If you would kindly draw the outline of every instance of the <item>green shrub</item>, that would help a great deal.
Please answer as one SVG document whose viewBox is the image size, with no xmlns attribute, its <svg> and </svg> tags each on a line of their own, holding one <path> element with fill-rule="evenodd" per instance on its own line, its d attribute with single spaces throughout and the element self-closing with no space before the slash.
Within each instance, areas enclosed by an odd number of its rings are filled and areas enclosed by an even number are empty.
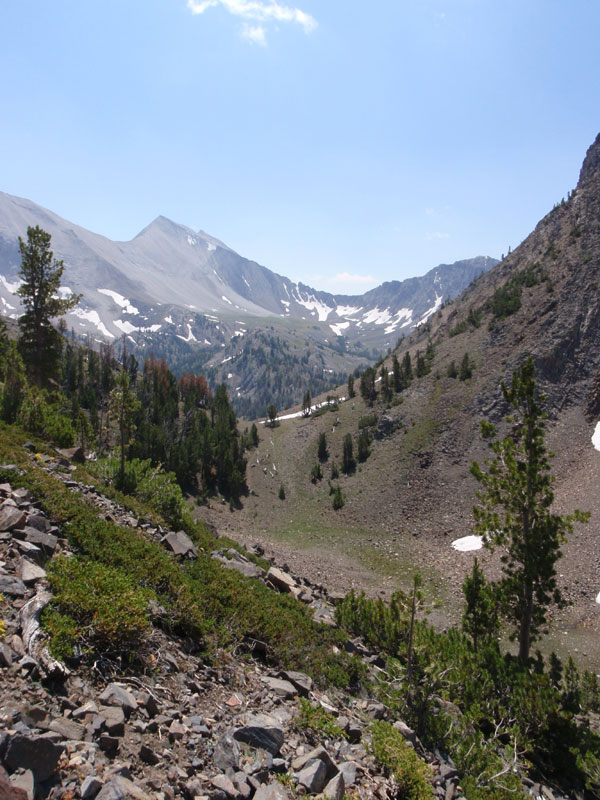
<svg viewBox="0 0 600 800">
<path fill-rule="evenodd" d="M 55 638 L 51 639 L 51 646 L 55 652 L 64 655 L 68 644 L 76 638 L 89 646 L 116 654 L 139 652 L 150 626 L 147 610 L 149 600 L 153 593 L 139 588 L 128 574 L 119 569 L 78 557 L 65 558 L 59 557 L 51 562 L 48 568 L 48 576 L 55 595 L 53 602 L 54 614 L 50 614 L 46 619 Z"/>
<path fill-rule="evenodd" d="M 375 721 L 371 727 L 371 749 L 375 759 L 392 773 L 400 788 L 399 796 L 406 800 L 433 800 L 434 795 L 432 787 L 428 780 L 429 774 L 429 768 L 426 763 L 419 758 L 414 749 L 409 746 L 400 732 L 387 722 Z"/>
<path fill-rule="evenodd" d="M 323 737 L 333 739 L 347 738 L 345 731 L 341 728 L 332 714 L 328 712 L 319 705 L 311 703 L 308 699 L 300 698 L 300 711 L 295 720 L 295 725 L 297 729 L 307 734 L 308 738 L 315 743 Z"/>
<path fill-rule="evenodd" d="M 344 506 L 345 502 L 342 491 L 340 486 L 336 486 L 333 491 L 333 498 L 332 505 L 334 510 L 339 510 Z"/>
<path fill-rule="evenodd" d="M 358 424 L 359 431 L 365 428 L 376 426 L 378 419 L 376 412 L 371 414 L 360 417 Z"/>
</svg>

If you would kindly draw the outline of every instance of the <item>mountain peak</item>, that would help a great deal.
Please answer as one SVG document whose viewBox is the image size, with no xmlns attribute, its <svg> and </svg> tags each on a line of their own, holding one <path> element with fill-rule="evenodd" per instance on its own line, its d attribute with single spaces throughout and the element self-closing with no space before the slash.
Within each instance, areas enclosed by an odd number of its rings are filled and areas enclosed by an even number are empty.
<svg viewBox="0 0 600 800">
<path fill-rule="evenodd" d="M 596 138 L 593 144 L 588 148 L 580 173 L 578 185 L 579 185 L 592 179 L 597 174 L 600 169 L 600 132 Z"/>
</svg>

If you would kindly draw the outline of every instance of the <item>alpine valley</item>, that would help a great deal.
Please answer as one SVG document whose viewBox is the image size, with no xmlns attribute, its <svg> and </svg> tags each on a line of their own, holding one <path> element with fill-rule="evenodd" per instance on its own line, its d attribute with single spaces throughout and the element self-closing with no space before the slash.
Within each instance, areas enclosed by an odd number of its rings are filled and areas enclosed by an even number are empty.
<svg viewBox="0 0 600 800">
<path fill-rule="evenodd" d="M 362 295 L 334 295 L 294 282 L 242 256 L 212 236 L 159 217 L 129 242 L 114 242 L 67 221 L 28 200 L 0 193 L 0 312 L 15 320 L 20 312 L 16 291 L 20 261 L 18 237 L 25 238 L 27 227 L 38 225 L 51 235 L 54 255 L 65 262 L 64 289 L 83 295 L 80 302 L 64 319 L 78 337 L 89 335 L 92 341 L 115 342 L 126 335 L 129 348 L 138 354 L 149 353 L 165 357 L 174 371 L 203 372 L 213 383 L 226 382 L 237 413 L 249 418 L 263 414 L 271 401 L 281 409 L 299 401 L 307 387 L 314 395 L 338 385 L 356 368 L 378 358 L 404 336 L 429 319 L 446 301 L 457 296 L 471 281 L 498 262 L 493 257 L 481 256 L 435 267 L 422 277 L 385 283 Z"/>
</svg>

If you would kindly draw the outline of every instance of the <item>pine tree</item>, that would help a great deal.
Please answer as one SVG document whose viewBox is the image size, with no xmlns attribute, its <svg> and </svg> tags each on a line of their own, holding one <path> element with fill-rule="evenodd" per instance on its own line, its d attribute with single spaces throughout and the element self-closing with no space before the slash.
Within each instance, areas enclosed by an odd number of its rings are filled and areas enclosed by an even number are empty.
<svg viewBox="0 0 600 800">
<path fill-rule="evenodd" d="M 302 415 L 307 418 L 310 414 L 312 401 L 310 390 L 306 390 L 303 398 L 302 409 Z"/>
<path fill-rule="evenodd" d="M 126 445 L 128 437 L 132 434 L 135 428 L 133 421 L 135 413 L 139 409 L 140 403 L 130 387 L 130 382 L 128 373 L 122 369 L 118 376 L 115 388 L 111 391 L 110 401 L 111 413 L 116 417 L 119 428 L 120 446 L 120 459 L 119 482 L 118 488 L 125 489 L 125 475 Z"/>
<path fill-rule="evenodd" d="M 467 351 L 462 358 L 458 378 L 462 381 L 469 380 L 472 376 L 472 367 L 469 356 Z"/>
<path fill-rule="evenodd" d="M 325 432 L 320 432 L 318 439 L 318 450 L 317 455 L 319 460 L 323 462 L 327 460 L 328 456 L 328 449 L 326 437 Z"/>
<path fill-rule="evenodd" d="M 463 614 L 462 623 L 463 630 L 471 637 L 473 644 L 473 649 L 477 652 L 480 642 L 485 639 L 489 640 L 498 633 L 498 618 L 497 603 L 491 585 L 487 582 L 476 557 L 473 563 L 471 575 L 466 577 L 462 588 L 466 603 Z"/>
<path fill-rule="evenodd" d="M 358 439 L 357 448 L 357 454 L 359 462 L 364 462 L 368 458 L 370 454 L 370 440 L 368 432 L 366 429 L 363 429 L 359 435 Z"/>
<path fill-rule="evenodd" d="M 270 404 L 267 409 L 267 415 L 269 419 L 271 427 L 274 427 L 277 417 L 277 410 L 275 404 Z"/>
<path fill-rule="evenodd" d="M 19 245 L 21 256 L 21 266 L 19 274 L 23 282 L 16 292 L 21 298 L 25 311 L 19 320 L 21 336 L 19 344 L 26 366 L 40 388 L 50 377 L 55 375 L 60 354 L 61 336 L 51 323 L 52 319 L 65 313 L 79 302 L 80 296 L 72 294 L 64 299 L 57 296 L 65 263 L 55 259 L 50 248 L 51 236 L 38 226 L 34 227 L 27 228 L 27 243 L 19 237 Z"/>
<path fill-rule="evenodd" d="M 470 470 L 482 487 L 478 494 L 479 505 L 474 508 L 476 530 L 489 544 L 503 547 L 502 559 L 504 576 L 498 585 L 503 611 L 515 627 L 514 636 L 519 642 L 519 657 L 524 663 L 528 661 L 532 642 L 539 636 L 547 619 L 547 609 L 552 604 L 563 605 L 563 598 L 557 585 L 555 564 L 561 555 L 560 546 L 572 530 L 574 521 L 586 522 L 589 515 L 577 511 L 565 517 L 550 512 L 554 497 L 551 487 L 552 479 L 544 437 L 544 415 L 541 405 L 544 399 L 536 389 L 534 361 L 530 358 L 514 373 L 509 387 L 502 381 L 502 392 L 505 400 L 514 410 L 514 416 L 507 418 L 513 427 L 506 438 L 497 438 L 494 426 L 486 422 L 482 422 L 482 435 L 489 440 L 494 457 L 483 470 L 475 461 Z"/>
<path fill-rule="evenodd" d="M 354 471 L 356 464 L 353 454 L 353 445 L 351 433 L 348 433 L 344 437 L 343 444 L 342 471 L 347 474 Z"/>
<path fill-rule="evenodd" d="M 350 399 L 354 398 L 356 393 L 355 394 L 354 381 L 354 375 L 350 374 L 348 377 L 348 383 L 347 381 L 348 391 L 348 395 Z"/>
</svg>

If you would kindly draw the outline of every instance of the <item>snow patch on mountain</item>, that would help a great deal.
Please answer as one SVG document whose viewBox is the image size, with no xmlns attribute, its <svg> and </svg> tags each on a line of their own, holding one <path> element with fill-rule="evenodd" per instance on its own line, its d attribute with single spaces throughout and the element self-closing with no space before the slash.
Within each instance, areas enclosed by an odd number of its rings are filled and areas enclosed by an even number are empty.
<svg viewBox="0 0 600 800">
<path fill-rule="evenodd" d="M 109 297 L 128 314 L 138 314 L 139 310 L 131 304 L 129 300 L 118 293 L 108 289 L 97 289 L 98 292 Z"/>
<path fill-rule="evenodd" d="M 392 323 L 383 330 L 387 334 L 392 333 L 399 325 L 402 320 L 405 320 L 403 324 L 399 326 L 402 328 L 411 323 L 412 319 L 412 315 L 413 311 L 409 308 L 401 308 L 396 314 L 394 319 Z"/>
<path fill-rule="evenodd" d="M 343 335 L 344 330 L 350 326 L 350 322 L 343 322 L 345 323 L 330 324 L 329 326 L 335 335 L 339 336 Z"/>
<path fill-rule="evenodd" d="M 292 297 L 298 304 L 308 309 L 312 314 L 316 313 L 320 322 L 326 321 L 328 316 L 334 309 L 328 306 L 324 303 L 316 298 L 314 294 L 308 294 L 304 298 L 297 283 Z"/>
<path fill-rule="evenodd" d="M 229 305 L 233 305 L 232 301 L 229 300 L 226 296 L 222 295 L 222 300 L 223 300 L 229 304 Z"/>
<path fill-rule="evenodd" d="M 10 283 L 3 275 L 0 275 L 0 283 L 10 292 L 14 294 L 22 284 L 23 282 L 22 280 L 18 280 L 14 283 Z"/>
<path fill-rule="evenodd" d="M 363 315 L 363 323 L 381 325 L 391 322 L 392 316 L 388 307 L 382 311 L 377 307 L 375 307 Z"/>
<path fill-rule="evenodd" d="M 425 312 L 419 320 L 417 324 L 421 324 L 425 322 L 437 311 L 440 309 L 443 301 L 443 295 L 436 295 L 436 299 L 434 305 L 429 309 Z"/>
<path fill-rule="evenodd" d="M 347 318 L 355 315 L 362 310 L 362 306 L 341 306 L 337 306 L 335 310 L 338 316 Z"/>
<path fill-rule="evenodd" d="M 188 333 L 187 337 L 178 334 L 177 337 L 181 339 L 182 341 L 187 342 L 196 342 L 198 341 L 194 335 L 192 331 L 191 325 L 188 323 L 187 325 L 188 329 Z"/>
<path fill-rule="evenodd" d="M 109 331 L 101 320 L 97 311 L 93 310 L 86 310 L 77 305 L 71 312 L 72 315 L 92 323 L 98 330 L 101 333 L 105 336 L 111 338 L 115 338 L 113 334 Z"/>
</svg>

